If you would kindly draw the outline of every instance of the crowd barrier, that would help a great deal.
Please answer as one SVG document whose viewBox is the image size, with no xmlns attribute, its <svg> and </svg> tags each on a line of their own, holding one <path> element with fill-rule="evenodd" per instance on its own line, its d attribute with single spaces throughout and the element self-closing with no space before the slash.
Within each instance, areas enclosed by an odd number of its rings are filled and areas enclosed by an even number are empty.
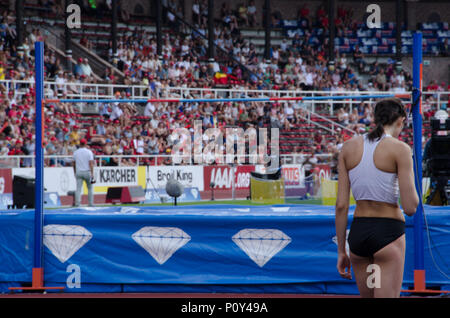
<svg viewBox="0 0 450 318">
<path fill-rule="evenodd" d="M 261 165 L 253 165 L 231 166 L 223 165 L 205 166 L 188 165 L 184 166 L 145 166 L 95 167 L 94 172 L 96 182 L 93 187 L 96 204 L 105 203 L 105 198 L 109 187 L 141 186 L 145 192 L 145 203 L 152 203 L 167 202 L 171 200 L 165 191 L 166 182 L 172 177 L 181 183 L 186 190 L 178 202 L 218 199 L 247 199 L 250 195 L 250 172 L 256 172 L 265 173 L 265 168 Z M 331 167 L 326 164 L 317 164 L 312 171 L 307 171 L 303 164 L 288 164 L 282 166 L 285 196 L 287 198 L 303 199 L 313 197 L 320 198 L 322 205 L 335 205 L 337 192 L 337 180 L 331 180 Z M 44 169 L 45 207 L 52 207 L 64 206 L 73 204 L 73 194 L 76 190 L 76 182 L 72 167 L 49 167 Z M 13 204 L 13 191 L 12 182 L 15 175 L 34 179 L 34 168 L 9 168 L 0 170 L 0 209 L 6 209 Z M 423 187 L 424 201 L 430 190 L 430 178 L 423 178 Z M 87 195 L 87 188 L 85 184 L 82 193 L 85 202 Z M 355 204 L 353 195 L 349 204 Z"/>
<path fill-rule="evenodd" d="M 186 192 L 181 201 L 191 200 L 230 199 L 244 199 L 250 196 L 250 172 L 256 172 L 265 173 L 265 167 L 261 165 L 211 165 L 207 166 L 189 165 L 181 165 L 179 166 L 138 166 L 94 167 L 94 173 L 95 183 L 93 187 L 96 204 L 104 202 L 109 187 L 124 187 L 141 186 L 146 194 L 146 203 L 157 202 L 163 197 L 167 196 L 164 189 L 168 180 L 173 178 L 181 183 L 186 190 Z M 312 196 L 316 195 L 318 187 L 316 182 L 323 178 L 330 178 L 330 167 L 324 164 L 317 165 L 310 175 L 305 175 L 311 172 L 305 170 L 305 166 L 301 164 L 289 164 L 281 166 L 285 185 L 285 197 L 302 198 L 308 193 Z M 72 167 L 45 167 L 44 172 L 44 183 L 45 193 L 56 196 L 56 201 L 52 200 L 53 205 L 73 205 L 73 194 L 76 190 L 76 180 Z M 4 208 L 12 204 L 12 197 L 13 189 L 12 182 L 15 175 L 34 179 L 35 173 L 35 168 L 6 168 L 0 170 L 0 206 Z M 88 191 L 84 183 L 82 196 L 86 198 Z"/>
</svg>

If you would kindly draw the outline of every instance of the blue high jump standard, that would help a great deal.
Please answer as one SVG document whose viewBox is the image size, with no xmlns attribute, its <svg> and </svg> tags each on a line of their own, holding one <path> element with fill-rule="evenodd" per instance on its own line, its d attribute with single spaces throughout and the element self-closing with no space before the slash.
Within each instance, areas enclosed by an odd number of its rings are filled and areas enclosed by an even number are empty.
<svg viewBox="0 0 450 318">
<path fill-rule="evenodd" d="M 44 291 L 48 289 L 57 289 L 61 290 L 65 287 L 44 287 L 43 250 L 43 236 L 42 232 L 44 216 L 43 217 L 44 203 L 44 150 L 43 143 L 44 133 L 43 129 L 44 115 L 43 109 L 44 105 L 43 101 L 44 99 L 44 42 L 35 42 L 35 87 L 36 91 L 35 102 L 36 109 L 35 126 L 35 131 L 36 135 L 35 142 L 36 155 L 35 174 L 35 207 L 34 230 L 34 255 L 32 273 L 32 287 L 10 287 L 10 291 L 17 290 L 27 290 Z"/>
<path fill-rule="evenodd" d="M 413 154 L 415 182 L 416 189 L 419 199 L 419 203 L 414 218 L 414 289 L 410 290 L 402 290 L 402 292 L 417 293 L 435 293 L 439 294 L 446 293 L 450 293 L 450 291 L 442 290 L 434 290 L 426 288 L 426 274 L 424 262 L 424 236 L 423 232 L 424 228 L 424 212 L 422 198 L 422 108 L 422 81 L 423 77 L 422 68 L 422 32 L 415 32 L 413 38 L 413 80 L 412 103 L 411 109 L 413 120 Z"/>
</svg>

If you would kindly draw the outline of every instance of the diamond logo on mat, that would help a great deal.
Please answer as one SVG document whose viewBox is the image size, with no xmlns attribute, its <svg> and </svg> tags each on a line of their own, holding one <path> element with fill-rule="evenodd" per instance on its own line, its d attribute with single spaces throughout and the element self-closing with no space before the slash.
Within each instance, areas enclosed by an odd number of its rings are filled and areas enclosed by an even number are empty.
<svg viewBox="0 0 450 318">
<path fill-rule="evenodd" d="M 88 230 L 81 226 L 73 225 L 66 225 L 50 224 L 43 227 L 43 243 L 61 263 L 64 263 L 92 238 L 92 234 Z"/>
<path fill-rule="evenodd" d="M 190 241 L 191 237 L 182 230 L 174 227 L 157 227 L 147 226 L 149 227 L 144 227 L 132 235 L 132 238 L 143 248 L 161 265 L 165 263 L 176 251 Z"/>
<path fill-rule="evenodd" d="M 278 229 L 243 229 L 234 235 L 232 239 L 258 266 L 262 267 L 274 256 L 286 247 L 291 242 L 291 238 Z"/>
<path fill-rule="evenodd" d="M 349 254 L 350 248 L 349 250 L 348 237 L 350 231 L 348 228 L 346 231 L 346 242 L 345 246 L 347 254 Z M 338 244 L 337 240 L 337 236 L 334 236 L 332 239 L 332 240 L 336 245 Z"/>
</svg>

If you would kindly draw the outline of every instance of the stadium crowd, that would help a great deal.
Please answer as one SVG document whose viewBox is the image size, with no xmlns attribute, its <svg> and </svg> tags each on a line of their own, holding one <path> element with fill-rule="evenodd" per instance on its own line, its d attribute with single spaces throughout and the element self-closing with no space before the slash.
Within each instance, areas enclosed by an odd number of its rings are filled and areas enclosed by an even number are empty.
<svg viewBox="0 0 450 318">
<path fill-rule="evenodd" d="M 232 55 L 239 63 L 228 61 L 224 63 L 204 61 L 207 53 L 205 39 L 196 32 L 184 38 L 174 31 L 163 35 L 162 59 L 156 55 L 156 38 L 137 26 L 132 35 L 119 36 L 117 66 L 125 75 L 122 83 L 113 70 L 108 70 L 102 78 L 95 76 L 87 58 L 77 60 L 72 70 L 66 70 L 62 62 L 53 51 L 45 50 L 45 80 L 54 81 L 55 85 L 46 89 L 46 98 L 62 98 L 72 94 L 93 93 L 91 85 L 80 87 L 80 83 L 90 84 L 103 83 L 148 86 L 150 96 L 157 98 L 169 87 L 209 88 L 222 87 L 251 90 L 270 89 L 274 90 L 367 91 L 392 91 L 400 93 L 411 90 L 412 81 L 411 74 L 403 70 L 397 71 L 392 63 L 384 67 L 376 63 L 367 66 L 364 55 L 356 49 L 351 57 L 337 54 L 335 68 L 329 68 L 326 54 L 328 45 L 326 37 L 315 45 L 308 44 L 308 28 L 312 25 L 328 26 L 327 16 L 322 6 L 313 15 L 305 5 L 299 8 L 298 17 L 305 20 L 306 35 L 283 40 L 281 45 L 272 47 L 270 60 L 266 60 L 257 54 L 254 44 L 242 38 L 239 30 L 241 26 L 258 26 L 257 11 L 252 0 L 246 6 L 242 4 L 232 11 L 226 2 L 220 11 L 220 22 L 215 28 L 216 45 Z M 87 118 L 80 113 L 80 105 L 63 103 L 47 104 L 45 108 L 45 154 L 50 155 L 71 155 L 82 138 L 86 138 L 96 155 L 129 155 L 129 159 L 122 159 L 121 165 L 135 165 L 134 155 L 153 155 L 170 154 L 173 145 L 168 135 L 176 128 L 183 127 L 192 130 L 195 120 L 201 120 L 204 128 L 238 126 L 245 128 L 277 127 L 288 132 L 304 121 L 305 111 L 299 103 L 236 103 L 150 103 L 143 105 L 121 103 L 98 105 L 98 115 Z M 34 87 L 29 84 L 17 84 L 8 88 L 4 81 L 0 86 L 0 156 L 34 154 Z M 4 11 L 0 23 L 0 80 L 34 80 L 34 65 L 33 48 L 34 42 L 45 38 L 39 28 L 33 28 L 25 38 L 22 54 L 15 45 L 14 12 Z M 348 104 L 335 109 L 335 118 L 338 123 L 359 133 L 365 132 L 371 123 L 373 110 L 369 104 L 362 103 L 351 109 Z M 332 141 L 312 135 L 308 153 L 337 153 L 343 141 L 342 136 Z M 194 1 L 193 20 L 202 34 L 206 30 L 205 1 Z M 338 33 L 353 25 L 351 9 L 339 8 L 337 20 Z M 434 112 L 434 96 L 430 95 L 424 102 L 424 118 L 429 118 Z M 449 90 L 449 85 L 433 81 L 424 88 L 431 91 Z M 47 165 L 70 164 L 69 159 L 47 159 Z M 368 69 L 369 79 L 366 84 L 358 74 L 363 68 Z M 130 97 L 130 89 L 116 92 L 117 99 Z M 118 165 L 117 158 L 111 157 L 104 160 L 103 165 Z M 277 12 L 272 17 L 272 24 L 276 25 L 281 18 Z M 31 166 L 31 159 L 23 159 L 21 166 Z M 177 97 L 189 98 L 195 96 L 185 95 Z M 164 158 L 162 164 L 171 162 Z M 81 43 L 90 46 L 88 40 Z M 168 11 L 168 20 L 173 19 Z M 172 9 L 179 12 L 175 4 Z M 169 6 L 175 3 L 169 0 Z"/>
</svg>

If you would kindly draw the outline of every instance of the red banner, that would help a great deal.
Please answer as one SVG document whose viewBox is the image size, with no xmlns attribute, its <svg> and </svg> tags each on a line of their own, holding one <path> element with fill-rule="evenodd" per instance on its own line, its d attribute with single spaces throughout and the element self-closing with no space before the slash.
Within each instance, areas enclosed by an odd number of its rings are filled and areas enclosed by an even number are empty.
<svg viewBox="0 0 450 318">
<path fill-rule="evenodd" d="M 204 166 L 204 187 L 205 191 L 211 190 L 211 183 L 214 182 L 214 190 L 232 190 L 233 174 L 232 167 L 227 166 L 223 166 Z M 234 168 L 235 170 L 234 176 L 235 188 L 236 190 L 245 189 L 249 189 L 250 183 L 250 172 L 255 171 L 255 166 L 251 165 L 247 165 L 243 166 L 238 166 Z"/>
<path fill-rule="evenodd" d="M 300 165 L 283 165 L 282 168 L 283 177 L 285 182 L 285 185 L 288 189 L 289 187 L 293 188 L 297 188 L 304 187 L 304 181 L 305 175 L 303 167 Z"/>
<path fill-rule="evenodd" d="M 11 169 L 0 169 L 0 194 L 5 193 L 12 193 L 12 174 Z"/>
</svg>

